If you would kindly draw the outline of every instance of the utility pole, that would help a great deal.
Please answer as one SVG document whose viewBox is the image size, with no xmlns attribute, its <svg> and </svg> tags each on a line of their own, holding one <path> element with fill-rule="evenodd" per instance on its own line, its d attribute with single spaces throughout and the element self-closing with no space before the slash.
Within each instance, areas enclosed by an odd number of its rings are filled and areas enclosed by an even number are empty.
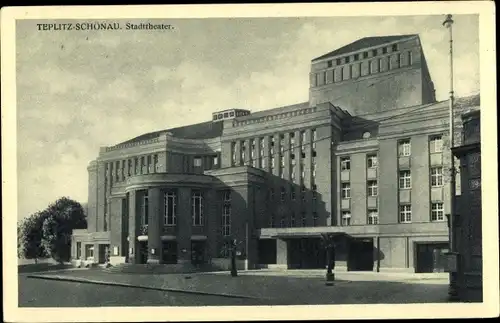
<svg viewBox="0 0 500 323">
<path fill-rule="evenodd" d="M 443 24 L 449 30 L 449 53 L 450 75 L 449 109 L 449 145 L 451 162 L 450 167 L 450 198 L 449 221 L 449 250 L 454 258 L 455 268 L 450 272 L 449 295 L 452 298 L 456 298 L 457 294 L 457 278 L 456 265 L 457 267 L 455 232 L 455 200 L 456 181 L 455 160 L 452 151 L 454 144 L 454 95 L 453 72 L 453 39 L 452 26 L 454 22 L 451 14 L 448 14 Z"/>
</svg>

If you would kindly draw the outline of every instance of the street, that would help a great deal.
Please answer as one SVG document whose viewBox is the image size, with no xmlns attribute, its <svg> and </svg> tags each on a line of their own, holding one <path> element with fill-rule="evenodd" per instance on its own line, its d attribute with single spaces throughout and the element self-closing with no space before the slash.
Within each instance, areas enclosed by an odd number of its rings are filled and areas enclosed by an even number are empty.
<svg viewBox="0 0 500 323">
<path fill-rule="evenodd" d="M 422 277 L 411 275 L 402 276 L 394 275 L 339 273 L 333 286 L 326 286 L 323 277 L 313 272 L 305 272 L 298 274 L 291 271 L 272 273 L 251 272 L 241 273 L 237 278 L 223 273 L 150 275 L 144 274 L 125 274 L 109 273 L 99 270 L 71 270 L 48 273 L 40 273 L 31 278 L 24 274 L 19 275 L 19 306 L 37 307 L 57 306 L 157 306 L 264 305 L 365 304 L 447 303 L 447 280 L 442 277 Z M 126 284 L 134 287 L 110 286 L 104 284 Z M 66 279 L 79 281 L 60 281 Z"/>
</svg>

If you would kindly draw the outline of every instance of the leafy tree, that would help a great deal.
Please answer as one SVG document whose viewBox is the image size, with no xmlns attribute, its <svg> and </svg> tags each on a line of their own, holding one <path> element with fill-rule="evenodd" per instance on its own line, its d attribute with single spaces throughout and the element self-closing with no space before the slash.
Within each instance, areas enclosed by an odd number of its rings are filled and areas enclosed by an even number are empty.
<svg viewBox="0 0 500 323">
<path fill-rule="evenodd" d="M 26 218 L 21 221 L 18 225 L 17 231 L 18 235 L 17 237 L 18 247 L 18 257 L 29 259 L 34 259 L 36 264 L 38 259 L 47 257 L 47 254 L 42 244 L 42 225 L 45 218 L 45 214 L 41 212 L 38 212 Z"/>
<path fill-rule="evenodd" d="M 55 260 L 61 263 L 70 259 L 71 249 L 71 235 L 73 229 L 83 229 L 87 227 L 84 211 L 81 204 L 66 197 L 62 197 L 52 204 L 45 210 L 43 212 L 45 215 L 42 227 L 42 244 L 47 253 Z"/>
</svg>

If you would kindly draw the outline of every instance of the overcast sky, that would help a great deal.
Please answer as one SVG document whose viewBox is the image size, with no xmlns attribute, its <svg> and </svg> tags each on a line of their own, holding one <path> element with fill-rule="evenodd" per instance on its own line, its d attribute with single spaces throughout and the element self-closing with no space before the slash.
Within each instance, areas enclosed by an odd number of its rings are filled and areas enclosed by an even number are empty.
<svg viewBox="0 0 500 323">
<path fill-rule="evenodd" d="M 288 18 L 222 19 L 193 19 L 157 21 L 172 24 L 176 29 L 168 31 L 90 31 L 41 32 L 35 27 L 40 21 L 17 21 L 17 67 L 18 211 L 19 219 L 45 207 L 60 196 L 68 196 L 81 202 L 87 201 L 87 164 L 98 156 L 99 146 L 110 146 L 146 132 L 210 120 L 213 111 L 231 108 L 242 108 L 258 111 L 308 100 L 309 65 L 311 59 L 363 37 L 419 33 L 439 101 L 448 96 L 448 34 L 442 23 L 444 16 L 402 17 Z M 478 16 L 454 16 L 455 93 L 460 96 L 479 92 Z"/>
</svg>

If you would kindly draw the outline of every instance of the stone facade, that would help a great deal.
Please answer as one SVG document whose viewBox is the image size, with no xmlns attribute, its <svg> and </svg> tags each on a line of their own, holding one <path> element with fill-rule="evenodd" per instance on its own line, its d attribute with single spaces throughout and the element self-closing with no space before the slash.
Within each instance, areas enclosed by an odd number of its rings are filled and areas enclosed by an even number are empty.
<svg viewBox="0 0 500 323">
<path fill-rule="evenodd" d="M 406 37 L 397 42 L 400 51 L 408 47 L 415 51 L 412 67 L 390 70 L 389 81 L 404 85 L 405 90 L 384 93 L 384 101 L 372 100 L 364 90 L 352 95 L 352 101 L 328 102 L 332 83 L 313 90 L 311 101 L 254 113 L 244 110 L 227 110 L 213 113 L 213 121 L 146 134 L 114 146 L 101 148 L 99 155 L 89 166 L 88 230 L 75 232 L 73 236 L 73 257 L 103 262 L 102 251 L 109 248 L 112 262 L 173 264 L 206 262 L 227 264 L 226 239 L 237 238 L 241 262 L 248 268 L 264 267 L 315 268 L 324 267 L 324 250 L 321 246 L 320 233 L 337 232 L 337 269 L 362 270 L 399 269 L 409 271 L 435 271 L 441 269 L 440 254 L 447 248 L 448 236 L 445 214 L 450 202 L 446 177 L 451 158 L 447 137 L 447 102 L 434 102 L 433 89 L 417 37 Z M 464 100 L 463 107 L 478 107 L 478 100 Z M 322 59 L 312 63 L 312 70 L 318 69 Z M 353 87 L 358 80 L 342 80 Z M 382 40 L 381 46 L 394 48 Z"/>
</svg>

